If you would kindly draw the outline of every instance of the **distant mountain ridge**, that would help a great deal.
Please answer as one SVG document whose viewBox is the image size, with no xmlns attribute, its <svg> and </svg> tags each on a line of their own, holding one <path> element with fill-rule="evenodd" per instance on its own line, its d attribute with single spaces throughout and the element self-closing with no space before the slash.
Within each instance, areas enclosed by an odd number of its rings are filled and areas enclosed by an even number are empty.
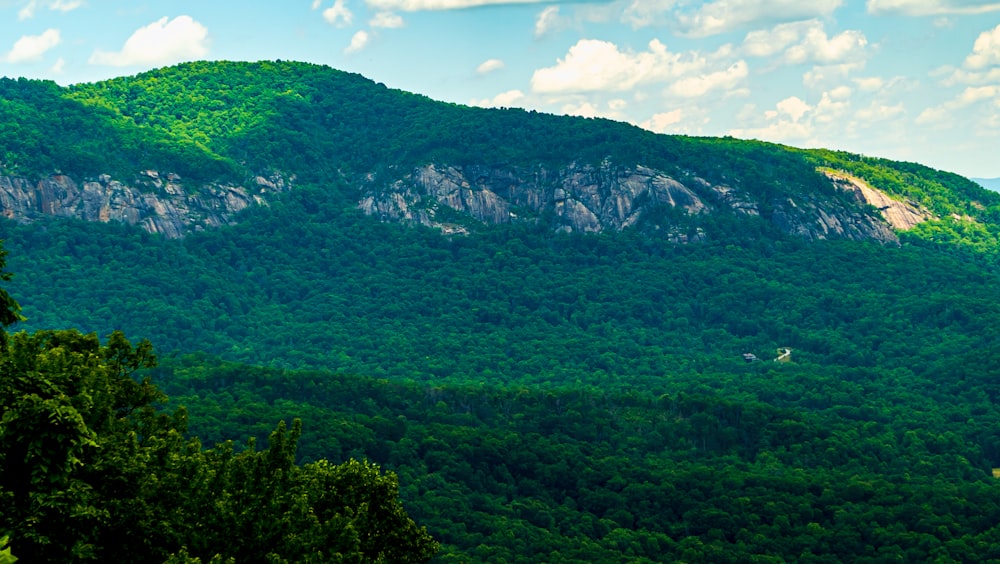
<svg viewBox="0 0 1000 564">
<path fill-rule="evenodd" d="M 971 180 L 986 188 L 990 190 L 996 191 L 1000 191 L 1000 178 L 971 178 Z"/>
<path fill-rule="evenodd" d="M 428 225 L 453 233 L 474 230 L 480 225 L 528 221 L 545 223 L 554 231 L 599 232 L 629 228 L 666 229 L 679 241 L 701 241 L 707 223 L 761 221 L 770 231 L 813 239 L 842 238 L 895 242 L 898 231 L 941 218 L 983 223 L 1000 197 L 961 177 L 917 165 L 820 150 L 805 151 L 756 141 L 660 135 L 609 120 L 554 116 L 514 109 L 494 110 L 440 103 L 323 66 L 280 61 L 255 63 L 213 62 L 188 63 L 101 82 L 62 88 L 45 81 L 0 79 L 0 124 L 21 134 L 0 139 L 0 205 L 6 216 L 24 221 L 45 213 L 99 221 L 122 220 L 171 237 L 236 221 L 239 210 L 267 204 L 282 191 L 273 180 L 295 178 L 297 183 L 329 186 L 348 205 L 384 220 Z M 65 192 L 39 203 L 29 193 L 63 180 L 91 191 L 87 206 Z M 147 182 L 146 171 L 182 179 L 183 189 L 169 194 Z M 127 188 L 129 205 L 107 190 Z"/>
</svg>

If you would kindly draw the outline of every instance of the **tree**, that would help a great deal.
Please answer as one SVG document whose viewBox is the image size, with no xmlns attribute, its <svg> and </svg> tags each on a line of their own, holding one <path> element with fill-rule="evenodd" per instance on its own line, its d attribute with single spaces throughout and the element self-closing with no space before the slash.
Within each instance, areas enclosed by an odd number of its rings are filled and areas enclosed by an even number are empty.
<svg viewBox="0 0 1000 564">
<path fill-rule="evenodd" d="M 21 332 L 9 338 L 3 330 L 0 352 L 0 539 L 0 561 L 10 562 L 10 554 L 27 562 L 100 561 L 135 562 L 361 562 L 366 561 L 427 562 L 439 545 L 407 516 L 398 499 L 397 479 L 371 464 L 352 461 L 337 466 L 324 460 L 301 467 L 294 463 L 301 422 L 294 421 L 290 431 L 282 421 L 270 436 L 269 449 L 256 451 L 253 441 L 239 454 L 230 442 L 205 451 L 197 439 L 186 437 L 187 416 L 183 407 L 168 415 L 159 408 L 168 399 L 147 377 L 138 381 L 135 373 L 157 364 L 149 341 L 133 346 L 120 331 L 112 333 L 103 345 L 96 334 L 83 334 L 76 330 Z M 0 324 L 6 327 L 19 319 L 18 304 L 0 289 Z M 6 253 L 0 252 L 0 272 Z"/>
<path fill-rule="evenodd" d="M 17 301 L 10 296 L 6 289 L 0 287 L 0 328 L 5 328 L 25 319 L 20 314 L 21 308 Z M 5 270 L 8 252 L 0 246 L 0 281 L 6 282 L 11 280 L 13 275 Z M 7 336 L 6 331 L 0 329 L 0 346 L 5 345 Z M 0 245 L 2 245 L 3 240 L 0 240 Z"/>
</svg>

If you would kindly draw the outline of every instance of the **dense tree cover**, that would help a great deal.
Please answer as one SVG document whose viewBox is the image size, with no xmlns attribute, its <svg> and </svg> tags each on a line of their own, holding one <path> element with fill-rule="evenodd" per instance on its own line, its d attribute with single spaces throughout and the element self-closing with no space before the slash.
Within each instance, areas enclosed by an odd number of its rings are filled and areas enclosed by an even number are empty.
<svg viewBox="0 0 1000 564">
<path fill-rule="evenodd" d="M 26 226 L 0 221 L 18 276 L 8 287 L 21 299 L 28 329 L 71 327 L 104 335 L 116 329 L 151 340 L 171 358 L 153 375 L 193 415 L 192 431 L 216 449 L 187 441 L 183 415 L 150 417 L 160 426 L 142 432 L 147 405 L 118 423 L 165 455 L 121 467 L 151 495 L 183 487 L 193 506 L 162 495 L 127 508 L 144 525 L 159 515 L 211 515 L 231 532 L 281 546 L 301 559 L 316 538 L 364 549 L 366 540 L 319 526 L 308 539 L 290 532 L 308 504 L 327 504 L 312 486 L 337 481 L 336 469 L 391 490 L 367 462 L 333 466 L 318 461 L 370 461 L 397 472 L 406 507 L 445 544 L 440 561 L 860 561 L 997 561 L 999 489 L 989 470 L 1000 465 L 997 248 L 998 199 L 956 176 L 915 165 L 738 140 L 659 136 L 619 123 L 441 104 L 316 65 L 277 63 L 193 63 L 66 90 L 47 83 L 6 82 L 7 91 L 45 92 L 23 110 L 43 123 L 39 104 L 64 104 L 120 138 L 175 141 L 235 175 L 274 169 L 298 175 L 301 186 L 266 209 L 249 210 L 239 225 L 170 242 L 124 226 L 45 220 Z M 357 213 L 351 178 L 369 172 L 387 180 L 425 162 L 557 165 L 610 159 L 731 185 L 755 195 L 763 216 L 782 198 L 843 198 L 816 171 L 817 166 L 847 171 L 900 198 L 916 201 L 940 217 L 902 236 L 900 248 L 841 241 L 810 243 L 780 235 L 765 220 L 720 214 L 670 217 L 672 224 L 706 234 L 706 243 L 678 247 L 653 227 L 605 236 L 553 235 L 543 225 L 479 226 L 466 238 L 378 223 Z M 106 500 L 77 482 L 81 468 L 101 468 L 119 450 L 94 450 L 81 430 L 55 468 L 68 468 L 72 496 L 48 498 L 80 509 L 53 512 L 70 531 L 108 531 Z M 102 345 L 92 335 L 44 331 L 16 337 L 10 349 L 56 374 L 66 350 L 106 367 Z M 210 559 L 218 552 L 192 519 L 156 531 L 164 557 Z M 57 144 L 33 161 L 34 147 L 2 140 L 7 169 L 43 174 L 84 143 Z M 234 447 L 271 430 L 269 422 L 302 418 L 310 425 L 276 430 L 268 451 Z M 287 526 L 264 530 L 244 519 L 240 503 L 263 507 Z M 118 167 L 147 167 L 143 154 L 111 150 Z M 60 548 L 89 556 L 99 542 L 83 536 Z M 258 479 L 288 495 L 270 498 L 244 485 Z M 228 486 L 243 492 L 210 506 L 196 506 Z M 77 408 L 84 398 L 67 392 L 50 405 Z M 792 363 L 769 362 L 783 347 L 792 348 Z M 264 552 L 233 540 L 239 556 Z M 168 463 L 173 482 L 149 468 Z M 115 445 L 137 448 L 126 431 Z M 746 351 L 766 360 L 745 365 Z M 302 467 L 291 464 L 296 441 Z"/>
<path fill-rule="evenodd" d="M 900 371 L 773 363 L 733 367 L 725 373 L 664 374 L 659 385 L 647 391 L 608 392 L 573 388 L 415 384 L 320 372 L 293 372 L 233 365 L 202 356 L 173 360 L 154 376 L 197 416 L 199 435 L 221 441 L 261 431 L 260 419 L 301 416 L 320 424 L 301 438 L 303 458 L 365 456 L 399 473 L 406 506 L 444 544 L 440 562 L 639 562 L 662 561 L 713 562 L 786 561 L 837 562 L 943 562 L 1000 561 L 1000 485 L 989 473 L 997 460 L 1000 411 L 985 390 L 997 375 L 995 362 L 967 383 L 943 369 L 938 375 L 944 383 L 915 379 Z"/>
<path fill-rule="evenodd" d="M 933 214 L 934 218 L 918 225 L 902 235 L 905 241 L 918 245 L 933 247 L 942 251 L 961 254 L 965 260 L 978 260 L 995 267 L 1000 264 L 1000 195 L 956 174 L 937 170 L 916 163 L 898 162 L 827 150 L 804 151 L 808 158 L 819 166 L 847 172 L 861 178 L 891 196 L 912 203 Z"/>
<path fill-rule="evenodd" d="M 434 231 L 381 224 L 342 207 L 342 200 L 326 191 L 302 189 L 268 210 L 258 210 L 241 225 L 170 242 L 124 226 L 52 221 L 25 227 L 2 223 L 19 276 L 9 284 L 32 323 L 105 332 L 98 319 L 163 343 L 166 353 L 203 350 L 228 359 L 273 366 L 269 369 L 226 364 L 207 357 L 171 360 L 155 376 L 177 402 L 197 415 L 193 432 L 209 444 L 267 434 L 269 421 L 304 418 L 300 461 L 368 459 L 400 475 L 400 494 L 413 516 L 444 543 L 441 561 L 745 561 L 751 558 L 875 561 L 894 559 L 956 561 L 994 558 L 997 489 L 989 469 L 1000 464 L 997 399 L 997 272 L 959 255 L 924 246 L 885 247 L 847 242 L 805 243 L 744 224 L 706 224 L 710 242 L 679 247 L 648 233 L 632 232 L 611 236 L 554 236 L 541 228 L 512 226 L 484 229 L 468 237 L 446 238 Z M 769 360 L 780 346 L 793 348 L 793 363 L 743 363 L 743 351 Z M 285 372 L 288 367 L 322 367 L 331 372 Z"/>
<path fill-rule="evenodd" d="M 214 61 L 186 63 L 131 76 L 61 89 L 50 82 L 5 80 L 0 86 L 0 122 L 26 134 L 0 140 L 8 165 L 31 174 L 44 174 L 58 168 L 83 174 L 118 173 L 127 179 L 143 168 L 156 168 L 200 179 L 279 170 L 312 181 L 373 173 L 387 181 L 423 163 L 537 166 L 562 166 L 572 162 L 596 164 L 607 159 L 626 166 L 643 164 L 683 178 L 695 176 L 745 189 L 766 204 L 771 196 L 824 192 L 828 198 L 837 196 L 815 171 L 817 157 L 774 144 L 743 140 L 657 135 L 634 126 L 608 120 L 548 115 L 516 109 L 483 109 L 436 102 L 422 96 L 388 88 L 357 75 L 318 65 L 278 61 L 253 63 Z M 939 179 L 926 177 L 925 193 L 939 190 Z"/>
<path fill-rule="evenodd" d="M 435 102 L 425 97 L 387 88 L 358 75 L 312 64 L 276 61 L 252 63 L 216 61 L 187 63 L 96 83 L 61 88 L 51 82 L 3 79 L 0 83 L 0 123 L 9 134 L 0 141 L 0 169 L 34 177 L 59 171 L 85 177 L 107 172 L 127 181 L 145 168 L 180 173 L 195 191 L 199 181 L 218 179 L 239 182 L 250 176 L 275 170 L 343 193 L 346 203 L 356 196 L 351 185 L 335 181 L 373 175 L 377 182 L 388 182 L 424 163 L 559 167 L 571 163 L 598 163 L 609 159 L 618 164 L 651 166 L 686 181 L 696 176 L 752 194 L 765 218 L 776 203 L 821 197 L 858 205 L 818 174 L 816 167 L 836 168 L 864 178 L 877 188 L 925 207 L 941 218 L 914 231 L 917 239 L 966 247 L 979 254 L 997 247 L 1000 237 L 1000 197 L 961 177 L 918 165 L 825 150 L 804 151 L 768 143 L 733 139 L 657 135 L 630 125 L 607 120 L 547 115 L 515 109 L 485 109 Z"/>
<path fill-rule="evenodd" d="M 336 466 L 322 459 L 298 467 L 293 460 L 302 426 L 297 418 L 289 430 L 282 421 L 271 434 L 267 450 L 255 450 L 253 437 L 238 454 L 230 441 L 207 450 L 186 434 L 187 416 L 183 408 L 168 416 L 156 408 L 166 397 L 147 379 L 133 378 L 135 371 L 156 365 L 148 340 L 134 347 L 117 331 L 102 345 L 95 334 L 84 335 L 74 330 L 18 332 L 0 349 L 0 534 L 4 540 L 0 560 L 11 562 L 11 555 L 25 562 L 109 561 L 114 562 L 425 562 L 437 551 L 437 543 L 408 517 L 399 502 L 397 478 L 369 463 L 350 460 Z M 0 295 L 3 320 L 17 317 L 17 305 L 5 292 Z"/>
<path fill-rule="evenodd" d="M 0 78 L 0 128 L 5 132 L 0 147 L 0 172 L 30 176 L 64 173 L 79 177 L 95 177 L 100 174 L 112 174 L 123 179 L 130 179 L 141 170 L 163 168 L 193 179 L 236 178 L 236 167 L 224 158 L 211 153 L 203 145 L 146 127 L 137 126 L 133 120 L 115 119 L 115 114 L 106 107 L 87 106 L 64 96 L 64 90 L 51 81 Z"/>
<path fill-rule="evenodd" d="M 654 382 L 677 367 L 696 370 L 753 352 L 766 359 L 778 346 L 794 348 L 796 358 L 832 365 L 902 368 L 924 376 L 935 362 L 973 347 L 987 348 L 996 336 L 998 279 L 990 271 L 947 254 L 908 245 L 898 249 L 836 241 L 812 244 L 764 233 L 750 239 L 752 224 L 715 226 L 716 242 L 681 247 L 648 235 L 628 232 L 614 237 L 552 236 L 543 229 L 516 227 L 490 229 L 472 237 L 444 239 L 435 231 L 380 224 L 339 207 L 337 198 L 324 199 L 324 191 L 302 189 L 271 210 L 261 210 L 240 226 L 169 242 L 123 226 L 57 222 L 24 226 L 0 222 L 0 233 L 15 251 L 13 267 L 22 274 L 10 287 L 22 300 L 28 328 L 73 327 L 105 334 L 116 328 L 153 341 L 164 351 L 200 350 L 238 361 L 286 367 L 316 367 L 407 379 L 561 384 L 579 380 L 583 385 L 612 386 Z"/>
</svg>

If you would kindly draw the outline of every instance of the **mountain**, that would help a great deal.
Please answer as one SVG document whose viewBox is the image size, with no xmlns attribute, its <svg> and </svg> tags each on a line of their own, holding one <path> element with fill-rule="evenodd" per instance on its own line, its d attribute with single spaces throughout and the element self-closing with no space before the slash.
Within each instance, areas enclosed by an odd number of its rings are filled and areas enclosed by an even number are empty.
<svg viewBox="0 0 1000 564">
<path fill-rule="evenodd" d="M 973 178 L 971 180 L 977 183 L 985 188 L 995 191 L 1000 191 L 1000 178 L 994 178 L 990 179 L 982 178 Z"/>
<path fill-rule="evenodd" d="M 656 135 L 622 123 L 538 114 L 519 110 L 490 110 L 439 103 L 325 67 L 289 62 L 236 63 L 188 63 L 128 77 L 63 89 L 46 82 L 3 79 L 0 122 L 26 134 L 4 142 L 0 202 L 7 216 L 27 221 L 44 212 L 101 220 L 117 219 L 171 236 L 234 221 L 237 210 L 266 203 L 285 186 L 300 182 L 344 185 L 344 200 L 376 217 L 463 232 L 483 223 L 543 222 L 555 231 L 597 232 L 637 226 L 672 231 L 679 242 L 704 238 L 702 221 L 706 216 L 756 217 L 775 230 L 811 239 L 842 238 L 896 242 L 895 229 L 906 229 L 924 221 L 953 215 L 978 223 L 1000 199 L 961 177 L 918 166 L 826 151 L 804 151 L 758 142 Z M 668 207 L 680 213 L 658 213 Z"/>
<path fill-rule="evenodd" d="M 988 561 L 1000 558 L 999 407 L 1000 196 L 954 174 L 911 163 L 750 141 L 658 135 L 616 122 L 442 104 L 325 67 L 289 62 L 237 63 L 192 63 L 72 88 L 25 80 L 0 80 L 0 110 L 2 163 L 0 232 L 14 277 L 4 287 L 23 304 L 24 330 L 72 327 L 104 336 L 116 329 L 154 342 L 163 363 L 149 375 L 190 413 L 190 430 L 208 444 L 268 435 L 276 420 L 302 417 L 302 461 L 369 459 L 396 473 L 406 511 L 442 543 L 440 562 L 873 561 Z"/>
</svg>

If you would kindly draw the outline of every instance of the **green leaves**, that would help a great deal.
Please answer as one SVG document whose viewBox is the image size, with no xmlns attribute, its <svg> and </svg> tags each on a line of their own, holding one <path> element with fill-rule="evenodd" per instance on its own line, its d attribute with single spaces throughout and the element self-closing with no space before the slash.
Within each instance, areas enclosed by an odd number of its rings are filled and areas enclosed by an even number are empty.
<svg viewBox="0 0 1000 564">
<path fill-rule="evenodd" d="M 226 442 L 206 452 L 197 439 L 184 438 L 188 418 L 183 408 L 168 416 L 155 408 L 167 398 L 147 379 L 135 381 L 135 372 L 156 366 L 150 343 L 144 341 L 134 346 L 117 331 L 102 345 L 97 337 L 72 330 L 15 334 L 0 358 L 0 532 L 10 532 L 14 551 L 26 561 L 129 561 L 158 562 L 357 562 L 364 561 L 425 562 L 436 552 L 437 544 L 405 514 L 398 501 L 397 481 L 370 464 L 335 466 L 323 461 L 304 467 L 295 466 L 295 452 L 303 424 L 296 419 L 289 430 L 282 421 L 270 436 L 269 448 L 259 452 L 252 447 L 238 453 Z"/>
</svg>

